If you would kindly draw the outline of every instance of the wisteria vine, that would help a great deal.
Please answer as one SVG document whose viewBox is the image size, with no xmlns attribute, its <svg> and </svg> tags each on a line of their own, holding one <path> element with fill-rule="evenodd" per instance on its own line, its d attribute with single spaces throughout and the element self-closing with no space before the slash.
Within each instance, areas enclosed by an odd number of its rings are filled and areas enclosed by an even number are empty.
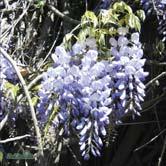
<svg viewBox="0 0 166 166">
<path fill-rule="evenodd" d="M 116 26 L 109 29 L 112 33 L 116 29 L 116 33 L 109 34 L 107 37 L 108 44 L 104 45 L 104 49 L 100 47 L 100 43 L 97 37 L 89 34 L 83 41 L 77 40 L 72 46 L 68 48 L 64 45 L 57 46 L 54 53 L 52 55 L 53 64 L 47 71 L 43 73 L 43 77 L 38 94 L 39 100 L 37 107 L 38 116 L 42 129 L 46 126 L 53 112 L 57 111 L 55 116 L 51 120 L 51 125 L 56 129 L 64 128 L 63 136 L 69 137 L 73 133 L 78 136 L 81 154 L 85 160 L 89 159 L 91 154 L 95 156 L 101 156 L 101 150 L 104 144 L 103 138 L 107 135 L 107 129 L 110 125 L 114 125 L 121 123 L 121 119 L 127 114 L 130 113 L 134 119 L 135 115 L 140 116 L 141 104 L 144 100 L 145 94 L 145 86 L 143 82 L 149 73 L 144 71 L 144 65 L 146 60 L 143 57 L 143 52 L 142 45 L 140 42 L 140 33 L 136 31 L 133 26 L 133 21 L 137 26 L 137 30 L 140 29 L 139 25 L 135 20 L 138 20 L 136 16 L 130 15 L 136 19 L 128 21 L 131 25 L 124 25 L 128 23 L 118 22 Z M 1 54 L 0 56 L 0 117 L 3 113 L 3 103 L 4 97 L 3 95 L 4 81 L 9 80 L 16 81 L 17 77 L 10 64 Z M 162 19 L 165 20 L 165 12 L 166 2 L 163 0 L 155 3 L 160 12 L 164 12 Z M 141 2 L 147 12 L 152 4 L 148 1 L 142 1 Z M 102 9 L 107 9 L 107 5 L 112 1 L 102 1 L 103 3 Z M 159 29 L 162 29 L 162 34 L 165 34 L 165 28 L 162 23 L 159 22 Z M 117 18 L 120 14 L 117 6 L 117 15 L 110 24 L 115 24 Z M 108 14 L 107 10 L 103 10 L 102 12 Z M 125 9 L 131 12 L 129 7 Z M 104 58 L 103 54 L 107 54 L 106 58 Z M 123 3 L 118 6 L 123 7 Z M 89 16 L 93 19 L 93 14 Z M 93 26 L 97 25 L 96 21 Z"/>
<path fill-rule="evenodd" d="M 114 124 L 119 123 L 122 117 L 130 111 L 134 117 L 135 114 L 140 115 L 139 111 L 141 108 L 140 102 L 144 100 L 145 93 L 144 91 L 145 87 L 143 82 L 148 73 L 143 71 L 143 67 L 146 59 L 142 59 L 143 53 L 139 39 L 139 33 L 132 33 L 129 38 L 128 28 L 124 27 L 121 27 L 117 29 L 118 33 L 117 38 L 113 37 L 110 38 L 110 49 L 109 49 L 111 60 L 101 60 L 99 51 L 97 47 L 96 40 L 93 38 L 87 38 L 85 42 L 77 42 L 73 45 L 71 50 L 66 50 L 62 45 L 57 47 L 52 57 L 54 61 L 54 65 L 44 74 L 39 94 L 40 102 L 38 105 L 38 109 L 42 123 L 45 124 L 54 107 L 60 107 L 58 112 L 52 122 L 55 128 L 63 126 L 65 135 L 70 135 L 70 131 L 75 131 L 79 136 L 79 140 L 80 150 L 84 159 L 89 159 L 91 153 L 95 156 L 100 156 L 103 143 L 102 138 L 106 135 L 107 131 L 106 130 L 109 124 Z"/>
</svg>

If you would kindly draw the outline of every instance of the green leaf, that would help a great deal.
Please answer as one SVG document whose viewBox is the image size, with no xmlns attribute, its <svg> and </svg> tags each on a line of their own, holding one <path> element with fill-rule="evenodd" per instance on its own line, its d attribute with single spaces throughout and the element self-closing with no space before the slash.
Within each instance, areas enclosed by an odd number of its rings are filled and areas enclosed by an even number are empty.
<svg viewBox="0 0 166 166">
<path fill-rule="evenodd" d="M 98 20 L 94 12 L 88 11 L 86 11 L 84 15 L 82 17 L 81 22 L 83 26 L 85 25 L 83 24 L 92 23 L 95 28 L 98 24 Z"/>
<path fill-rule="evenodd" d="M 5 84 L 5 88 L 9 94 L 10 93 L 12 94 L 10 95 L 14 98 L 12 99 L 15 99 L 18 93 L 18 92 L 20 89 L 18 85 L 14 85 L 8 82 L 6 82 Z"/>
<path fill-rule="evenodd" d="M 133 14 L 130 14 L 127 19 L 128 20 L 128 24 L 130 28 L 133 28 L 139 31 L 140 33 L 141 26 L 139 18 Z"/>
<path fill-rule="evenodd" d="M 124 4 L 124 9 L 130 14 L 132 14 L 133 13 L 131 7 L 129 6 L 125 3 Z"/>
<path fill-rule="evenodd" d="M 105 35 L 101 33 L 98 41 L 100 46 L 104 46 L 105 44 Z"/>
<path fill-rule="evenodd" d="M 32 98 L 32 103 L 34 107 L 37 103 L 38 101 L 38 96 L 36 96 Z"/>
<path fill-rule="evenodd" d="M 124 2 L 120 1 L 122 2 L 116 2 L 113 6 L 113 10 L 122 10 L 124 5 Z"/>
<path fill-rule="evenodd" d="M 141 30 L 141 26 L 140 21 L 138 18 L 138 17 L 136 17 L 135 24 L 136 31 L 137 29 L 140 33 Z"/>
<path fill-rule="evenodd" d="M 41 87 L 41 85 L 36 85 L 32 88 L 30 89 L 33 91 L 39 91 L 39 90 Z M 47 64 L 46 68 L 51 67 L 49 66 L 51 65 Z"/>
<path fill-rule="evenodd" d="M 145 20 L 146 16 L 145 17 L 145 12 L 142 10 L 137 10 L 136 14 L 143 22 Z"/>
<path fill-rule="evenodd" d="M 0 162 L 2 162 L 3 158 L 3 153 L 4 152 L 0 151 Z"/>
<path fill-rule="evenodd" d="M 83 29 L 79 32 L 78 36 L 78 40 L 81 41 L 85 41 L 87 37 L 87 36 L 91 35 L 89 36 L 94 36 L 95 34 L 95 29 L 90 27 L 87 27 Z"/>
<path fill-rule="evenodd" d="M 35 7 L 38 8 L 43 8 L 45 4 L 45 1 L 43 0 L 37 0 L 35 3 Z"/>
<path fill-rule="evenodd" d="M 116 35 L 117 31 L 116 28 L 112 27 L 109 29 L 109 35 L 113 36 Z"/>
<path fill-rule="evenodd" d="M 118 16 L 115 12 L 114 14 L 111 8 L 109 11 L 108 9 L 108 13 L 106 12 L 107 13 L 100 12 L 99 16 L 97 17 L 99 17 L 99 21 L 103 24 L 101 25 L 111 24 L 115 24 L 116 25 L 118 21 Z"/>
<path fill-rule="evenodd" d="M 156 53 L 157 51 L 156 55 L 162 55 L 165 49 L 165 45 L 164 42 L 160 41 L 159 40 L 156 44 Z"/>
<path fill-rule="evenodd" d="M 66 42 L 70 41 L 73 36 L 73 34 L 69 33 L 67 34 L 66 34 L 64 38 L 65 42 Z"/>
<path fill-rule="evenodd" d="M 122 1 L 120 2 L 116 2 L 113 6 L 113 10 L 122 12 L 126 11 L 130 14 L 132 14 L 133 13 L 131 7 L 126 4 L 126 3 Z"/>
<path fill-rule="evenodd" d="M 74 36 L 74 35 L 75 34 L 69 33 L 68 34 L 67 33 L 63 39 L 63 42 L 62 42 L 66 49 L 67 48 L 71 48 L 71 42 Z"/>
</svg>

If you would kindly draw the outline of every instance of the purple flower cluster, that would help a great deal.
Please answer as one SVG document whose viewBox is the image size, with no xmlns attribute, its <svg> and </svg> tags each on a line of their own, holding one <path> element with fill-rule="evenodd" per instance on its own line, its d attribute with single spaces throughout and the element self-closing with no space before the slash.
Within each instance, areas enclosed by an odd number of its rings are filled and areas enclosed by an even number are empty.
<svg viewBox="0 0 166 166">
<path fill-rule="evenodd" d="M 155 1 L 149 0 L 141 0 L 141 5 L 142 3 L 143 8 L 146 12 L 148 15 L 154 11 L 155 9 L 155 14 L 157 14 L 158 24 L 158 31 L 161 36 L 162 36 L 162 40 L 165 41 L 166 39 L 166 0 L 153 0 Z"/>
<path fill-rule="evenodd" d="M 144 100 L 145 93 L 144 91 L 145 87 L 143 83 L 144 79 L 148 74 L 148 73 L 143 71 L 143 67 L 145 63 L 145 59 L 142 59 L 143 55 L 143 51 L 141 48 L 141 44 L 139 41 L 139 33 L 132 33 L 130 39 L 124 36 L 127 31 L 128 30 L 125 28 L 120 28 L 119 31 L 120 36 L 119 36 L 117 40 L 114 38 L 110 38 L 111 49 L 111 53 L 114 57 L 115 59 L 110 66 L 110 70 L 112 70 L 112 78 L 114 82 L 112 89 L 113 89 L 111 94 L 113 101 L 112 109 L 114 110 L 115 117 L 117 121 L 122 117 L 128 112 L 131 112 L 134 117 L 135 114 L 140 115 L 138 111 L 142 109 L 141 108 L 140 102 Z"/>
<path fill-rule="evenodd" d="M 100 1 L 95 10 L 100 9 L 108 9 L 113 1 L 114 0 L 100 0 Z"/>
<path fill-rule="evenodd" d="M 140 1 L 145 11 L 148 11 L 146 12 L 150 13 L 152 9 L 157 8 L 158 10 L 162 10 L 165 9 L 166 4 L 166 0 L 152 0 L 154 1 L 150 0 L 142 0 Z"/>
<path fill-rule="evenodd" d="M 118 123 L 122 117 L 128 112 L 132 112 L 133 117 L 135 114 L 139 115 L 139 111 L 141 107 L 140 103 L 143 99 L 145 95 L 144 91 L 145 87 L 142 82 L 147 75 L 148 74 L 142 70 L 146 59 L 142 59 L 143 53 L 139 39 L 139 33 L 132 33 L 129 40 L 126 36 L 128 29 L 123 27 L 118 29 L 119 34 L 118 38 L 110 38 L 110 56 L 113 60 L 99 60 L 99 55 L 95 39 L 89 38 L 84 42 L 77 42 L 73 45 L 72 49 L 67 52 L 63 46 L 56 47 L 55 54 L 51 54 L 54 61 L 53 67 L 49 68 L 47 72 L 43 74 L 43 79 L 39 93 L 40 101 L 38 105 L 38 109 L 41 122 L 45 124 L 52 111 L 55 107 L 59 106 L 59 112 L 52 122 L 55 127 L 64 127 L 64 135 L 69 135 L 71 130 L 79 135 L 79 142 L 81 154 L 85 159 L 89 159 L 91 153 L 95 156 L 101 156 L 100 152 L 103 145 L 102 137 L 106 136 L 106 129 L 109 123 Z M 110 116 L 114 116 L 114 121 L 110 121 Z"/>
<path fill-rule="evenodd" d="M 3 81 L 4 83 L 2 72 L 0 72 L 0 118 L 2 116 L 3 112 L 2 110 L 3 106 L 2 98 L 3 96 L 2 89 L 3 91 Z"/>
<path fill-rule="evenodd" d="M 0 79 L 4 79 L 13 81 L 14 83 L 17 79 L 17 77 L 15 71 L 13 70 L 11 64 L 7 61 L 9 60 L 6 60 L 1 54 L 0 57 L 0 72 L 1 70 L 0 75 Z"/>
<path fill-rule="evenodd" d="M 6 100 L 3 94 L 4 86 L 4 85 L 6 81 L 7 80 L 11 80 L 9 81 L 15 82 L 17 79 L 16 73 L 14 72 L 10 63 L 1 55 L 0 56 L 0 120 L 3 117 L 5 109 L 5 107 L 4 109 L 5 105 L 7 105 L 5 100 Z M 8 105 L 11 105 L 9 104 L 10 102 L 8 101 Z"/>
<path fill-rule="evenodd" d="M 0 82 L 0 120 L 3 113 L 2 108 L 3 108 L 3 105 L 2 105 L 2 97 L 4 96 L 2 95 L 2 83 Z M 0 80 L 1 81 L 1 80 Z"/>
<path fill-rule="evenodd" d="M 46 121 L 51 109 L 55 106 L 60 106 L 60 111 L 57 117 L 53 121 L 54 126 L 63 125 L 65 133 L 68 135 L 70 131 L 69 128 L 72 127 L 79 134 L 80 138 L 80 149 L 85 159 L 89 159 L 89 152 L 91 152 L 96 156 L 100 155 L 99 149 L 101 149 L 102 145 L 101 136 L 106 136 L 106 131 L 105 127 L 109 124 L 109 120 L 108 116 L 111 112 L 111 108 L 107 108 L 111 101 L 110 94 L 111 91 L 109 85 L 110 87 L 111 80 L 109 72 L 105 70 L 107 69 L 104 67 L 110 63 L 103 61 L 97 62 L 98 57 L 98 53 L 96 50 L 96 45 L 94 39 L 86 40 L 86 44 L 80 43 L 76 43 L 73 47 L 72 52 L 66 52 L 63 46 L 58 46 L 55 52 L 52 56 L 55 63 L 53 67 L 48 69 L 47 73 L 44 74 L 43 79 L 42 87 L 39 93 L 41 103 L 40 101 L 38 108 L 40 113 L 42 122 Z M 78 53 L 83 55 L 83 59 L 78 59 Z M 51 94 L 55 94 L 54 99 Z"/>
<path fill-rule="evenodd" d="M 93 11 L 96 12 L 100 11 L 101 10 L 106 10 L 110 8 L 113 4 L 113 3 L 117 1 L 115 0 L 100 0 L 97 4 Z"/>
</svg>

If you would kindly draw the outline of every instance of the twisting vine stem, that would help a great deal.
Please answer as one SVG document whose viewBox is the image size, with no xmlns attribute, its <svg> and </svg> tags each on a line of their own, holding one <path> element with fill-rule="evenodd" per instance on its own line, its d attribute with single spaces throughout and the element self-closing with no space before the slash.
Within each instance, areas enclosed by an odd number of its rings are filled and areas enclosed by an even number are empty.
<svg viewBox="0 0 166 166">
<path fill-rule="evenodd" d="M 4 58 L 6 58 L 12 66 L 16 73 L 22 85 L 23 89 L 28 101 L 29 105 L 32 118 L 34 125 L 37 138 L 37 141 L 39 149 L 39 154 L 42 159 L 44 155 L 43 150 L 42 139 L 41 134 L 38 123 L 36 116 L 34 107 L 33 106 L 32 100 L 30 94 L 28 90 L 28 88 L 23 77 L 22 76 L 15 62 L 6 51 L 2 48 L 0 48 L 0 52 Z"/>
</svg>

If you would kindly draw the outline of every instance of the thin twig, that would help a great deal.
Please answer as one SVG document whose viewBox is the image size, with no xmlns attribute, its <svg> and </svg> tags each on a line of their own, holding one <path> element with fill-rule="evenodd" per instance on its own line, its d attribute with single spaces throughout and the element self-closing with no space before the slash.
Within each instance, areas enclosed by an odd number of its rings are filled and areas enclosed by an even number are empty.
<svg viewBox="0 0 166 166">
<path fill-rule="evenodd" d="M 159 121 L 160 121 L 157 110 L 157 105 L 155 105 L 153 109 L 154 114 L 157 121 L 158 121 L 157 126 L 160 133 L 161 131 L 161 126 Z M 156 74 L 156 71 L 154 67 L 155 66 L 151 66 L 151 77 L 152 79 L 154 75 L 155 76 L 157 73 L 158 75 L 158 71 Z M 152 90 L 151 95 L 152 99 L 155 98 L 156 94 L 155 95 L 155 90 L 154 86 L 152 86 Z M 158 81 L 159 76 L 158 79 L 156 76 L 157 80 L 154 82 L 157 83 Z M 161 138 L 163 141 L 163 137 L 161 134 Z"/>
<path fill-rule="evenodd" d="M 37 136 L 37 140 L 39 148 L 39 153 L 41 157 L 44 155 L 43 152 L 43 148 L 41 135 L 40 130 L 38 124 L 37 118 L 36 117 L 35 110 L 33 106 L 32 100 L 29 92 L 24 79 L 21 74 L 15 62 L 8 54 L 4 49 L 0 48 L 0 51 L 4 57 L 8 60 L 14 69 L 23 87 L 25 95 L 26 95 L 30 108 L 30 110 L 32 118 L 34 124 L 35 130 Z"/>
<path fill-rule="evenodd" d="M 166 92 L 163 92 L 162 94 L 154 99 L 152 99 L 149 103 L 148 101 L 148 106 L 145 106 L 145 104 L 143 104 L 143 111 L 141 111 L 141 113 L 146 112 L 151 109 L 160 102 L 164 99 L 165 99 L 166 93 Z"/>
<path fill-rule="evenodd" d="M 32 88 L 37 82 L 43 78 L 43 74 L 41 74 L 37 76 L 28 84 L 28 87 L 27 85 L 28 90 Z"/>
<path fill-rule="evenodd" d="M 153 5 L 153 7 L 156 12 L 157 15 L 158 13 L 158 11 L 155 4 L 154 0 L 151 0 Z"/>
<path fill-rule="evenodd" d="M 13 12 L 22 10 L 22 8 L 20 7 L 16 8 L 8 8 L 10 9 L 5 8 L 0 10 L 0 13 L 8 14 Z"/>
<path fill-rule="evenodd" d="M 122 126 L 135 125 L 142 125 L 149 124 L 158 123 L 158 121 L 146 121 L 142 122 L 128 122 L 130 123 L 124 122 L 120 124 L 118 124 L 118 126 Z M 159 121 L 165 123 L 166 121 L 165 120 L 161 120 Z"/>
<path fill-rule="evenodd" d="M 85 0 L 85 6 L 86 12 L 88 9 L 88 4 L 87 0 Z"/>
<path fill-rule="evenodd" d="M 9 8 L 10 8 L 8 0 L 4 0 L 5 7 L 8 9 Z"/>
<path fill-rule="evenodd" d="M 43 78 L 43 74 L 41 74 L 37 76 L 36 75 L 35 79 L 32 80 L 27 86 L 28 90 L 30 90 L 37 82 Z M 21 101 L 24 96 L 25 95 L 21 94 L 17 97 L 17 102 L 19 103 Z"/>
<path fill-rule="evenodd" d="M 77 26 L 73 28 L 69 34 L 72 34 L 81 27 L 81 24 L 78 24 Z"/>
<path fill-rule="evenodd" d="M 135 149 L 134 152 L 135 152 L 145 147 L 150 144 L 150 143 L 154 141 L 161 135 L 166 131 L 166 129 L 162 130 L 159 134 L 154 137 L 149 141 L 143 145 Z M 159 166 L 159 165 L 158 164 L 158 166 Z"/>
<path fill-rule="evenodd" d="M 78 159 L 76 155 L 73 151 L 71 147 L 69 146 L 71 145 L 66 144 L 66 145 L 68 149 L 72 155 L 73 159 L 76 161 L 77 165 L 81 166 L 82 165 L 80 161 Z"/>
<path fill-rule="evenodd" d="M 16 21 L 10 26 L 9 27 L 2 35 L 0 38 L 0 40 L 4 41 L 3 40 L 3 36 L 4 38 L 5 36 L 8 32 L 9 31 L 12 29 L 14 29 L 16 26 L 22 19 L 27 12 L 30 6 L 32 0 L 30 0 L 29 4 L 28 4 L 26 9 L 24 9 L 22 13 Z"/>
<path fill-rule="evenodd" d="M 6 123 L 8 119 L 9 114 L 8 112 L 0 123 L 0 132 Z"/>
<path fill-rule="evenodd" d="M 49 51 L 46 56 L 42 62 L 39 66 L 38 68 L 40 68 L 44 63 L 50 55 L 54 47 L 55 46 L 60 35 L 60 33 L 62 29 L 63 22 L 61 22 L 58 33 L 57 34 L 56 38 L 53 43 Z"/>
<path fill-rule="evenodd" d="M 151 80 L 146 84 L 146 88 L 147 88 L 156 81 L 160 79 L 161 78 L 165 77 L 166 76 L 166 72 L 163 72 L 156 77 Z"/>
<path fill-rule="evenodd" d="M 25 145 L 25 148 L 36 150 L 38 150 L 38 147 L 37 146 Z M 48 150 L 48 148 L 43 148 L 43 150 Z"/>
<path fill-rule="evenodd" d="M 74 24 L 78 24 L 81 22 L 79 21 L 74 19 L 64 14 L 57 9 L 53 6 L 51 5 L 47 5 L 48 8 L 58 16 L 64 20 L 70 23 Z"/>
<path fill-rule="evenodd" d="M 159 156 L 158 166 L 161 166 L 162 161 L 164 156 L 164 154 L 166 150 L 166 135 L 165 137 L 164 144 L 162 149 L 160 157 Z"/>
<path fill-rule="evenodd" d="M 31 135 L 27 134 L 26 135 L 14 137 L 15 138 L 9 138 L 4 140 L 0 140 L 0 143 L 4 144 L 5 143 L 11 142 L 23 139 L 29 137 L 31 137 Z"/>
<path fill-rule="evenodd" d="M 145 64 L 150 65 L 162 66 L 166 66 L 166 62 L 160 62 L 152 60 L 149 60 L 145 62 L 147 63 Z"/>
<path fill-rule="evenodd" d="M 143 110 L 139 112 L 142 113 L 149 111 L 151 109 L 160 102 L 165 99 L 166 93 L 166 92 L 164 92 L 159 96 L 158 96 L 154 99 L 151 100 L 147 102 L 142 104 Z M 130 113 L 125 116 L 126 117 L 131 116 L 131 113 Z"/>
</svg>

